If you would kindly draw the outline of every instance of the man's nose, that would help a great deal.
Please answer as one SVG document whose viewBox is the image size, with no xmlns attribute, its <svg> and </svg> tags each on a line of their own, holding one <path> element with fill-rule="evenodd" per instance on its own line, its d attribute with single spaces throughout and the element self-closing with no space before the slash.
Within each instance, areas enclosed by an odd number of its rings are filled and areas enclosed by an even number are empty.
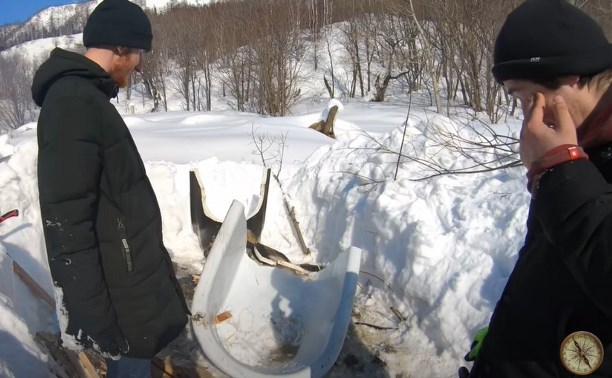
<svg viewBox="0 0 612 378">
<path fill-rule="evenodd" d="M 143 56 L 142 52 L 140 52 L 139 57 L 139 61 L 137 65 L 135 66 L 134 70 L 140 73 L 142 73 L 143 60 Z"/>
</svg>

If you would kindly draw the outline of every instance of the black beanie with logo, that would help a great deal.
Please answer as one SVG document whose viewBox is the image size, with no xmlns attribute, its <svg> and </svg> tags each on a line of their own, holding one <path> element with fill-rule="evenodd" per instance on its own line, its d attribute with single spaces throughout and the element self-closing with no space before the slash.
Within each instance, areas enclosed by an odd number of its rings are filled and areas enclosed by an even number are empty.
<svg viewBox="0 0 612 378">
<path fill-rule="evenodd" d="M 492 72 L 497 82 L 501 83 L 509 79 L 550 79 L 569 75 L 590 76 L 612 67 L 612 45 L 597 22 L 585 13 L 564 0 L 527 0 L 509 14 L 496 39 L 494 50 L 494 64 Z"/>
<path fill-rule="evenodd" d="M 126 47 L 146 50 L 150 52 L 152 44 L 152 31 L 150 22 L 147 16 L 139 6 L 127 0 L 103 0 L 94 10 L 88 18 L 83 34 L 83 42 L 85 47 L 108 46 Z"/>
</svg>

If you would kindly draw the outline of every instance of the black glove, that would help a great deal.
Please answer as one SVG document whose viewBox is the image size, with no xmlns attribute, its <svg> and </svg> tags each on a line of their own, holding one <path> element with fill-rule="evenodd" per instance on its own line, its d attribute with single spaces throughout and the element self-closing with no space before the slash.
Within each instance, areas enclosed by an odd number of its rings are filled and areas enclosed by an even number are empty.
<svg viewBox="0 0 612 378">
<path fill-rule="evenodd" d="M 469 378 L 470 374 L 469 370 L 465 367 L 460 367 L 458 371 L 458 377 L 461 378 Z"/>
<path fill-rule="evenodd" d="M 109 358 L 119 357 L 122 354 L 129 352 L 129 345 L 127 340 L 117 326 L 113 325 L 105 329 L 94 336 L 90 335 L 82 335 L 82 337 L 77 339 L 85 348 L 90 347 L 99 351 L 104 357 Z"/>
</svg>

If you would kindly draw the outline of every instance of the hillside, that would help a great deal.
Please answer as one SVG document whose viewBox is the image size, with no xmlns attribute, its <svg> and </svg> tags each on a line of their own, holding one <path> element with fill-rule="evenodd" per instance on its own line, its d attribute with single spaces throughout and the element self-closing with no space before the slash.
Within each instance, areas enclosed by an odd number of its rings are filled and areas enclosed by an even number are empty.
<svg viewBox="0 0 612 378">
<path fill-rule="evenodd" d="M 55 37 L 83 32 L 82 31 L 88 16 L 93 10 L 102 0 L 93 0 L 85 1 L 81 0 L 72 4 L 57 6 L 51 6 L 42 10 L 23 23 L 0 26 L 0 52 L 13 46 L 30 41 L 43 38 Z M 211 0 L 135 0 L 134 2 L 148 9 L 153 9 L 162 10 L 173 4 L 205 5 L 211 2 Z"/>
<path fill-rule="evenodd" d="M 23 23 L 11 25 L 7 25 L 0 27 L 0 51 L 22 43 L 42 38 L 54 37 L 81 32 L 88 16 L 101 0 L 93 0 L 85 2 L 49 7 L 42 10 Z"/>
</svg>

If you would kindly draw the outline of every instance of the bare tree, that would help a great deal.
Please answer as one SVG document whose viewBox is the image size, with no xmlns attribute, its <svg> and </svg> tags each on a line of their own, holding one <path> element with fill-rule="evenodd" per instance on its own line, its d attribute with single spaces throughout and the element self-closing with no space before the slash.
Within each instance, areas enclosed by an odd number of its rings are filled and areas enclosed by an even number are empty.
<svg viewBox="0 0 612 378">
<path fill-rule="evenodd" d="M 364 58 L 366 66 L 366 91 L 371 92 L 372 76 L 372 64 L 375 57 L 378 53 L 378 50 L 376 40 L 376 33 L 377 27 L 376 22 L 376 18 L 374 14 L 376 4 L 368 1 L 369 7 L 365 8 L 363 13 L 359 19 L 363 37 L 363 51 L 365 55 Z"/>
<path fill-rule="evenodd" d="M 340 24 L 340 29 L 344 35 L 345 41 L 344 45 L 350 59 L 350 64 L 352 71 L 351 76 L 352 78 L 349 87 L 349 97 L 353 98 L 355 95 L 357 84 L 359 81 L 360 93 L 361 97 L 365 97 L 362 72 L 360 47 L 362 43 L 363 34 L 361 31 L 359 23 L 359 16 L 356 14 L 359 7 L 355 0 L 346 5 L 351 7 L 351 13 L 354 15 L 346 21 Z"/>
<path fill-rule="evenodd" d="M 253 87 L 255 66 L 253 50 L 249 45 L 250 33 L 246 32 L 251 26 L 251 16 L 252 5 L 243 4 L 242 0 L 227 0 L 219 8 L 217 16 L 212 21 L 211 27 L 216 31 L 212 35 L 215 39 L 215 44 L 217 48 L 216 75 L 221 82 L 226 96 L 226 89 L 235 101 L 235 108 L 240 111 L 253 110 L 248 107 L 251 100 L 250 96 Z"/>
<path fill-rule="evenodd" d="M 314 69 L 317 70 L 318 68 L 318 50 L 322 26 L 323 22 L 321 18 L 322 11 L 320 6 L 321 2 L 317 0 L 304 0 L 307 1 L 309 31 L 313 45 L 313 59 Z"/>
<path fill-rule="evenodd" d="M 335 92 L 336 80 L 334 64 L 334 58 L 335 54 L 333 52 L 333 48 L 331 38 L 331 30 L 327 30 L 329 31 L 324 32 L 324 36 L 329 62 L 329 72 L 331 76 L 330 83 L 324 75 L 324 83 L 328 92 L 330 98 L 335 98 Z"/>
<path fill-rule="evenodd" d="M 414 23 L 404 14 L 397 15 L 395 12 L 386 12 L 379 15 L 377 21 L 379 26 L 378 31 L 377 42 L 380 50 L 381 64 L 384 70 L 376 74 L 374 85 L 375 88 L 374 101 L 381 102 L 385 100 L 385 95 L 391 80 L 396 80 L 412 73 L 407 67 L 411 64 L 416 63 L 409 58 L 417 54 L 415 51 L 409 51 L 415 46 L 414 39 L 417 38 L 417 30 Z M 398 9 L 394 7 L 392 9 Z"/>
<path fill-rule="evenodd" d="M 171 62 L 169 58 L 169 53 L 165 45 L 159 44 L 158 47 L 153 50 L 153 52 L 144 56 L 143 75 L 143 81 L 154 103 L 152 111 L 160 111 L 162 106 L 165 111 L 168 111 L 167 89 L 168 91 L 167 78 L 171 73 Z"/>
<path fill-rule="evenodd" d="M 257 69 L 256 73 L 257 85 L 257 109 L 259 113 L 276 116 L 285 116 L 300 97 L 301 91 L 299 87 L 301 63 L 305 55 L 306 51 L 302 30 L 306 25 L 302 18 L 303 7 L 299 1 L 271 0 L 258 2 L 254 12 L 254 22 L 251 26 L 251 31 L 255 37 L 252 45 Z"/>
<path fill-rule="evenodd" d="M 257 129 L 252 126 L 251 138 L 256 150 L 252 153 L 260 156 L 263 166 L 270 169 L 272 176 L 278 185 L 282 196 L 284 208 L 291 221 L 291 228 L 304 255 L 309 255 L 311 252 L 305 243 L 295 211 L 295 207 L 290 205 L 289 201 L 279 177 L 281 172 L 286 148 L 287 133 L 282 133 L 276 136 L 267 134 L 257 133 Z"/>
<path fill-rule="evenodd" d="M 30 88 L 33 76 L 33 66 L 20 55 L 15 53 L 10 55 L 0 55 L 0 130 L 6 131 L 20 127 L 26 123 L 34 120 L 35 116 L 35 105 L 31 98 Z"/>
<path fill-rule="evenodd" d="M 197 46 L 196 39 L 192 33 L 198 21 L 194 16 L 192 7 L 183 5 L 173 5 L 166 17 L 164 30 L 169 41 L 168 48 L 169 56 L 176 65 L 178 69 L 174 70 L 175 81 L 173 87 L 182 96 L 183 102 L 183 106 L 185 110 L 196 110 L 196 95 L 195 85 L 197 81 L 197 61 L 196 52 Z"/>
<path fill-rule="evenodd" d="M 574 0 L 579 7 L 594 18 L 602 27 L 608 38 L 608 40 L 612 40 L 612 1 L 608 0 L 581 0 L 583 1 Z"/>
<path fill-rule="evenodd" d="M 441 104 L 437 71 L 434 66 L 435 64 L 434 59 L 428 39 L 423 27 L 420 24 L 414 8 L 413 0 L 409 0 L 410 12 L 416 28 L 423 44 L 423 48 L 425 60 L 428 72 L 433 84 L 433 90 L 436 108 L 439 114 L 441 110 Z"/>
<path fill-rule="evenodd" d="M 373 185 L 398 178 L 398 173 L 402 172 L 405 179 L 412 181 L 421 181 L 444 175 L 464 175 L 501 170 L 522 165 L 518 152 L 519 140 L 508 133 L 500 133 L 497 128 L 465 114 L 455 118 L 452 122 L 437 122 L 430 120 L 425 120 L 427 127 L 427 149 L 423 149 L 423 142 L 417 143 L 408 135 L 404 135 L 399 146 L 392 145 L 393 140 L 381 141 L 379 138 L 363 133 L 372 143 L 363 151 L 378 155 L 387 154 L 397 158 L 393 175 L 386 174 L 384 178 L 359 176 L 369 181 Z M 439 159 L 440 151 L 445 151 L 456 159 Z M 411 168 L 408 173 L 403 167 L 406 162 L 416 163 L 418 168 Z M 402 126 L 405 134 L 411 107 Z M 458 158 L 466 162 L 457 167 L 455 163 Z M 360 175 L 356 172 L 344 172 L 349 174 Z"/>
<path fill-rule="evenodd" d="M 501 0 L 494 2 L 483 0 L 439 0 L 434 3 L 421 3 L 426 18 L 432 19 L 431 27 L 426 29 L 431 46 L 437 52 L 446 85 L 447 99 L 455 99 L 457 91 L 461 92 L 464 104 L 468 105 L 477 112 L 485 111 L 492 122 L 497 122 L 500 118 L 502 113 L 500 109 L 507 108 L 508 104 L 504 102 L 503 89 L 494 81 L 490 71 L 493 64 L 493 46 L 496 35 L 507 14 L 521 1 L 517 0 Z"/>
</svg>

